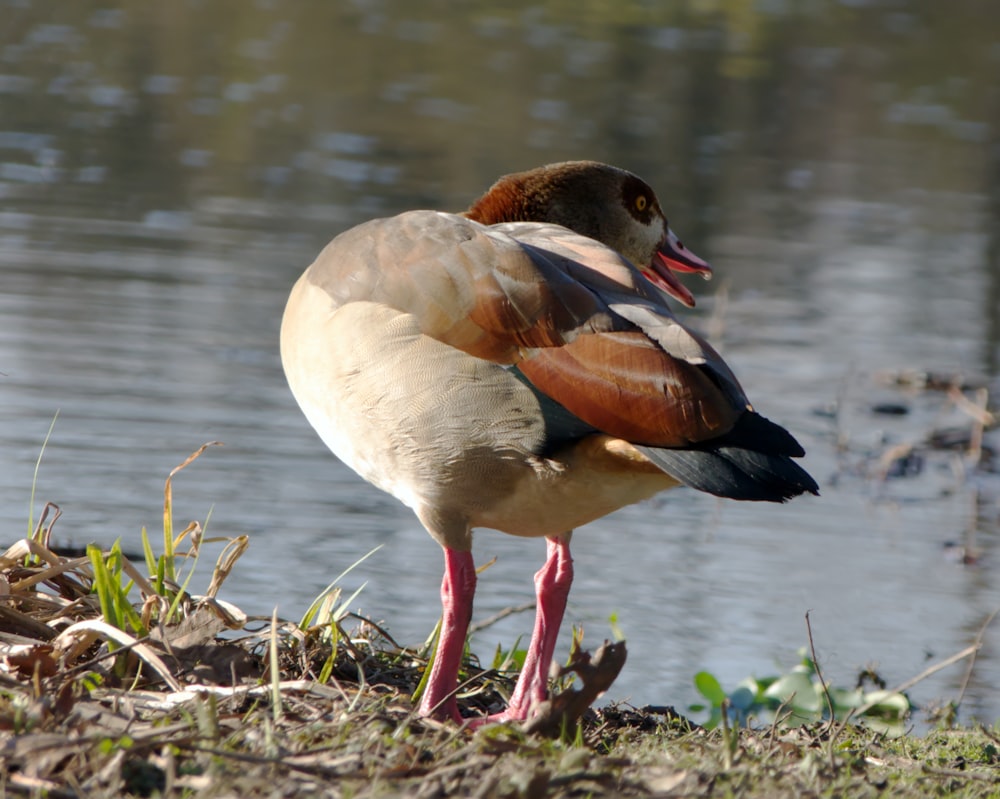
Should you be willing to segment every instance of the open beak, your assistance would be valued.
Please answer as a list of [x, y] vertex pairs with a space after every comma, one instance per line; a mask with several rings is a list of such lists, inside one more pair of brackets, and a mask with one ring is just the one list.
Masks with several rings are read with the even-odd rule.
[[709, 264], [684, 246], [674, 233], [668, 227], [667, 236], [655, 254], [646, 274], [649, 279], [669, 294], [689, 307], [695, 307], [695, 297], [678, 279], [674, 273], [699, 273], [706, 280], [711, 279], [712, 270]]

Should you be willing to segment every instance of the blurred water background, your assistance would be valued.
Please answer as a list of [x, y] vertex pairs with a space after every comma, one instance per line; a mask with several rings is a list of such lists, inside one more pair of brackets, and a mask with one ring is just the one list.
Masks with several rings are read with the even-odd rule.
[[[34, 518], [45, 500], [59, 504], [58, 541], [138, 547], [140, 527], [160, 530], [163, 480], [199, 443], [222, 441], [174, 481], [177, 521], [207, 517], [211, 535], [251, 534], [252, 544], [222, 594], [249, 612], [298, 616], [329, 580], [380, 542], [387, 545], [344, 581], [349, 590], [368, 582], [356, 603], [406, 644], [422, 641], [437, 620], [441, 554], [408, 510], [364, 484], [326, 452], [295, 406], [280, 370], [276, 331], [293, 280], [334, 234], [365, 219], [416, 207], [461, 210], [500, 174], [554, 161], [590, 157], [629, 168], [651, 182], [684, 242], [716, 266], [716, 282], [693, 284], [700, 307], [682, 315], [719, 345], [760, 411], [790, 428], [803, 442], [824, 496], [766, 508], [677, 490], [581, 529], [574, 539], [577, 576], [566, 621], [583, 625], [591, 645], [610, 634], [612, 614], [629, 639], [631, 659], [610, 698], [683, 707], [696, 698], [691, 676], [706, 668], [726, 683], [787, 668], [805, 642], [807, 609], [826, 676], [846, 685], [869, 663], [895, 684], [972, 642], [1000, 602], [997, 461], [925, 445], [931, 431], [968, 429], [972, 418], [947, 394], [892, 382], [903, 369], [957, 376], [995, 393], [1000, 359], [1000, 32], [992, 4], [968, 0], [689, 0], [674, 2], [472, 2], [192, 0], [173, 2], [0, 0], [0, 530], [8, 543], [27, 532], [35, 463], [54, 415], [59, 414], [37, 478]], [[544, 545], [484, 531], [477, 535], [476, 559], [499, 559], [481, 578], [476, 619], [529, 599]], [[1000, 718], [1000, 629], [990, 629], [963, 698], [962, 718]], [[957, 699], [967, 675], [961, 663], [916, 686], [912, 696], [923, 704]], [[518, 614], [480, 634], [476, 647], [485, 656], [530, 632], [531, 617]]]

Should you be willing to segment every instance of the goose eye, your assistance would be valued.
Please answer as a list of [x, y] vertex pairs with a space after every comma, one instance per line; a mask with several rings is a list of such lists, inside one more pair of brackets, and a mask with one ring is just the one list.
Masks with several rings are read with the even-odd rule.
[[645, 195], [639, 195], [635, 201], [635, 207], [640, 213], [646, 210], [648, 203], [648, 201]]

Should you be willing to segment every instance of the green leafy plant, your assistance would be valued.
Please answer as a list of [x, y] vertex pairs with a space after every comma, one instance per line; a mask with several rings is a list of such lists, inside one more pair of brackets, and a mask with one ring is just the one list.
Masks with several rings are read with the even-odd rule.
[[[215, 597], [222, 583], [249, 544], [247, 536], [208, 539], [205, 535], [205, 525], [193, 520], [178, 534], [174, 535], [171, 479], [204, 452], [213, 442], [201, 447], [170, 473], [165, 484], [163, 544], [164, 552], [156, 555], [145, 527], [141, 531], [141, 541], [148, 579], [124, 553], [118, 539], [107, 552], [92, 544], [87, 547], [87, 558], [93, 575], [90, 590], [96, 595], [104, 622], [114, 628], [139, 638], [145, 637], [156, 623], [173, 624], [181, 621], [189, 608], [181, 607], [192, 599], [187, 590], [197, 566], [202, 546], [206, 543], [226, 542], [217, 560], [206, 595], [210, 599]], [[133, 591], [137, 587], [141, 594], [140, 603], [134, 603]], [[189, 564], [186, 573], [178, 567], [178, 561]], [[190, 543], [186, 550], [179, 549], [186, 539]], [[118, 648], [114, 641], [108, 641], [109, 648]]]
[[869, 724], [887, 731], [900, 727], [913, 707], [906, 694], [882, 689], [866, 690], [861, 686], [851, 689], [823, 685], [815, 663], [802, 648], [800, 652], [800, 662], [785, 674], [759, 678], [747, 677], [728, 693], [713, 674], [703, 671], [695, 675], [694, 682], [698, 691], [708, 702], [690, 705], [689, 709], [694, 712], [708, 711], [709, 717], [704, 726], [714, 728], [723, 723], [723, 713], [729, 722], [739, 726], [746, 726], [752, 718], [765, 723], [776, 722], [793, 725], [803, 724], [829, 718], [832, 711], [835, 718], [843, 719], [850, 715], [863, 719]]

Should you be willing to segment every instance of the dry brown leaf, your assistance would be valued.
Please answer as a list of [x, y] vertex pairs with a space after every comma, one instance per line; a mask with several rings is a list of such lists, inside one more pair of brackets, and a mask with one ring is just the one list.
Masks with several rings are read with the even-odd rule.
[[611, 686], [625, 664], [627, 653], [624, 641], [612, 643], [606, 641], [592, 656], [586, 652], [579, 652], [572, 662], [561, 669], [562, 673], [573, 672], [577, 674], [582, 684], [579, 689], [570, 688], [540, 704], [533, 715], [523, 726], [525, 732], [550, 736], [557, 735], [570, 724], [574, 724], [593, 703]]

